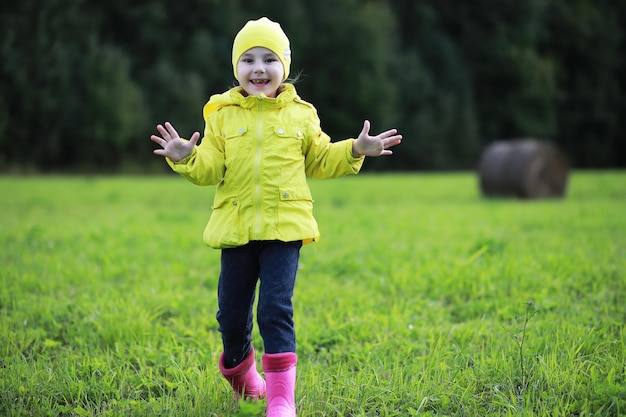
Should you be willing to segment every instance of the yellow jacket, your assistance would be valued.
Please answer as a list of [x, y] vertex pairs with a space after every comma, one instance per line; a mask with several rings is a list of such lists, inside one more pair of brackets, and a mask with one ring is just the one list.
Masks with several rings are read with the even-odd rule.
[[293, 85], [287, 83], [276, 99], [263, 96], [243, 96], [241, 87], [236, 87], [222, 94], [214, 95], [204, 107], [205, 131], [201, 142], [188, 157], [176, 163], [167, 160], [173, 170], [197, 185], [217, 185], [211, 216], [203, 235], [206, 244], [215, 248], [237, 247], [254, 240], [309, 241], [318, 239], [320, 235], [313, 213], [313, 201], [306, 178], [330, 178], [359, 173], [364, 158], [352, 158], [352, 138], [331, 144], [329, 137], [321, 130], [316, 108], [299, 98]]

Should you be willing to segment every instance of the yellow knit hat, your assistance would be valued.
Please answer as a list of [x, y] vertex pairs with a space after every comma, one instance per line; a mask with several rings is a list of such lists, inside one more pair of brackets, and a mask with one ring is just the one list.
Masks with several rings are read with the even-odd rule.
[[274, 22], [265, 17], [255, 20], [251, 20], [246, 23], [243, 28], [239, 31], [234, 40], [232, 54], [232, 60], [235, 78], [239, 80], [237, 69], [237, 65], [240, 57], [248, 50], [255, 47], [263, 47], [269, 49], [277, 55], [283, 65], [284, 71], [283, 81], [288, 77], [291, 60], [291, 53], [289, 40], [283, 31], [279, 23]]

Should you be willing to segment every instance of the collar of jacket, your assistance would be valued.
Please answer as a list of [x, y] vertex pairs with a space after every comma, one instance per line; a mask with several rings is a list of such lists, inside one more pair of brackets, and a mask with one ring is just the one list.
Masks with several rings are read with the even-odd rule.
[[280, 108], [285, 106], [290, 102], [300, 100], [293, 84], [282, 84], [283, 91], [275, 98], [271, 98], [264, 96], [244, 96], [242, 87], [235, 87], [223, 93], [219, 94], [213, 95], [205, 105], [203, 109], [203, 116], [206, 121], [207, 116], [221, 107], [233, 105], [248, 109], [252, 108], [257, 105], [259, 100], [263, 100], [265, 104], [269, 108]]

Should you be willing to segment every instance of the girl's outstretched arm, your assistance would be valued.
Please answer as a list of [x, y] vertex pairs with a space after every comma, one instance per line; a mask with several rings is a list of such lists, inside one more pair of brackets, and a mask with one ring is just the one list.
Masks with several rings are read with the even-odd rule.
[[370, 124], [369, 120], [365, 120], [364, 123], [363, 128], [357, 139], [353, 142], [352, 151], [352, 155], [356, 158], [363, 156], [372, 156], [391, 155], [393, 152], [387, 149], [397, 145], [402, 141], [402, 135], [397, 134], [397, 129], [391, 129], [374, 136], [369, 136]]
[[165, 127], [160, 124], [157, 125], [157, 129], [161, 136], [151, 135], [150, 139], [163, 148], [154, 150], [154, 154], [169, 158], [173, 162], [178, 162], [185, 158], [191, 154], [200, 136], [199, 132], [195, 132], [189, 141], [182, 140], [177, 132], [169, 122], [165, 122]]

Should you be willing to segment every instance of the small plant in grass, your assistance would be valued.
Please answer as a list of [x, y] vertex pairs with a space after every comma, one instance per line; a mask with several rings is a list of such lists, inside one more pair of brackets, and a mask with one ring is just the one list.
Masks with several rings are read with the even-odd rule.
[[524, 351], [527, 333], [528, 324], [531, 319], [537, 312], [534, 302], [531, 299], [526, 305], [524, 320], [520, 330], [514, 334], [518, 352], [519, 368], [520, 377], [521, 381], [519, 386], [520, 392], [525, 391], [528, 385], [529, 379], [528, 370], [525, 366], [524, 355]]

